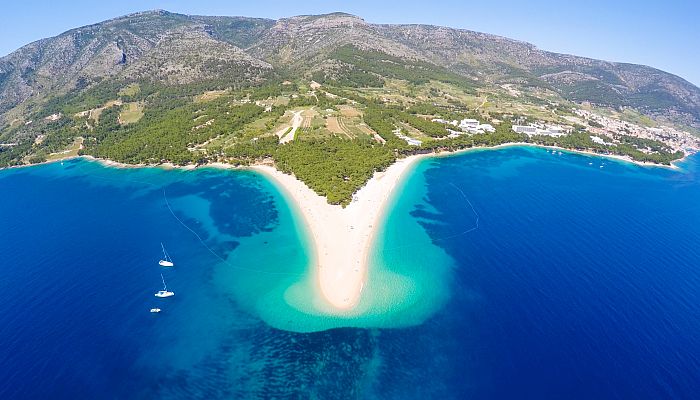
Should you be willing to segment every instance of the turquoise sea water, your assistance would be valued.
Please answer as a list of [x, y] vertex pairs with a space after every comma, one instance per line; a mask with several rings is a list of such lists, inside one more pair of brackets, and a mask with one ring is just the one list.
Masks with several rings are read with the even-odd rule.
[[[308, 305], [313, 302], [312, 251], [298, 217], [274, 185], [252, 171], [115, 169], [79, 160], [0, 172], [0, 398], [582, 398], [695, 398], [700, 389], [700, 187], [695, 156], [683, 164], [681, 171], [647, 168], [577, 154], [552, 154], [542, 149], [516, 147], [492, 151], [479, 151], [421, 162], [398, 190], [374, 248], [366, 295], [356, 315], [331, 316]], [[157, 267], [162, 241], [177, 264], [171, 271]], [[176, 295], [164, 300], [152, 296], [161, 287], [160, 272]], [[156, 316], [147, 311], [157, 305], [164, 311]]]

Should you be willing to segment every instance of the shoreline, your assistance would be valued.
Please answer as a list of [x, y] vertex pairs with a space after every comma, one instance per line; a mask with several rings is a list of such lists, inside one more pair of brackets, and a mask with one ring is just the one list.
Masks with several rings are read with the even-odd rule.
[[248, 166], [236, 166], [221, 162], [182, 166], [166, 163], [154, 165], [142, 164], [127, 164], [88, 156], [74, 156], [42, 163], [7, 168], [21, 168], [81, 158], [98, 163], [106, 167], [130, 169], [145, 168], [155, 168], [190, 171], [205, 168], [254, 171], [268, 178], [286, 197], [291, 199], [300, 213], [312, 243], [315, 256], [313, 260], [313, 274], [323, 299], [339, 312], [348, 311], [358, 304], [368, 273], [370, 253], [379, 225], [387, 211], [389, 200], [396, 195], [396, 187], [418, 161], [427, 158], [436, 158], [454, 156], [473, 151], [485, 151], [511, 147], [536, 147], [611, 159], [644, 167], [661, 167], [674, 170], [681, 170], [675, 163], [685, 160], [689, 155], [675, 161], [670, 166], [651, 163], [637, 162], [626, 157], [527, 143], [507, 143], [488, 147], [475, 147], [451, 151], [428, 152], [415, 154], [399, 159], [385, 170], [376, 172], [353, 196], [351, 203], [346, 207], [329, 204], [326, 198], [319, 195], [296, 177], [282, 172], [269, 163], [259, 163]]
[[635, 165], [641, 167], [655, 167], [676, 170], [681, 170], [676, 164], [685, 161], [691, 155], [696, 153], [685, 154], [682, 158], [672, 161], [670, 165], [666, 165], [649, 162], [636, 161], [627, 156], [611, 154], [604, 154], [596, 153], [592, 151], [571, 149], [557, 146], [552, 146], [523, 142], [516, 142], [512, 143], [507, 143], [494, 146], [473, 147], [451, 151], [443, 151], [424, 153], [418, 155], [426, 155], [436, 157], [444, 157], [458, 155], [472, 151], [489, 150], [496, 150], [511, 147], [530, 147], [554, 150], [565, 152], [615, 160], [626, 163]]
[[[515, 142], [492, 146], [472, 147], [451, 151], [445, 150], [411, 154], [403, 158], [397, 159], [397, 162], [406, 158], [415, 156], [428, 157], [441, 157], [460, 154], [472, 151], [487, 150], [495, 150], [510, 147], [531, 147], [564, 151], [575, 154], [580, 154], [611, 159], [643, 167], [656, 167], [677, 170], [681, 169], [675, 164], [685, 161], [690, 155], [697, 154], [692, 152], [679, 159], [672, 161], [670, 165], [666, 165], [649, 162], [636, 161], [627, 156], [596, 153], [591, 151], [571, 149], [557, 146], [552, 146], [523, 142]], [[89, 155], [79, 155], [38, 163], [0, 167], [0, 171], [45, 165], [77, 159], [84, 159], [102, 164], [108, 167], [128, 169], [137, 168], [159, 168], [169, 170], [194, 170], [202, 168], [230, 169], [235, 170], [253, 169], [258, 166], [269, 166], [269, 163], [257, 163], [249, 165], [236, 166], [223, 162], [218, 161], [202, 164], [176, 165], [168, 162], [156, 164], [130, 164], [99, 158]]]

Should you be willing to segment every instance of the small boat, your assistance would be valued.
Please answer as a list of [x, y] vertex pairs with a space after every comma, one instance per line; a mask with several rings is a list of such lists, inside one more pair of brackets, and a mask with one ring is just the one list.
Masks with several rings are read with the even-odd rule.
[[151, 308], [150, 311], [150, 313], [160, 313], [161, 311], [161, 309], [159, 308]]
[[159, 265], [165, 267], [173, 267], [174, 265], [171, 258], [170, 257], [166, 251], [163, 244], [161, 242], [162, 252], [163, 250], [164, 259], [163, 259], [159, 261]]
[[162, 273], [161, 276], [164, 286], [164, 290], [162, 290], [158, 291], [155, 295], [155, 297], [164, 298], [174, 296], [174, 292], [170, 291], [167, 290], [167, 284], [166, 286]]

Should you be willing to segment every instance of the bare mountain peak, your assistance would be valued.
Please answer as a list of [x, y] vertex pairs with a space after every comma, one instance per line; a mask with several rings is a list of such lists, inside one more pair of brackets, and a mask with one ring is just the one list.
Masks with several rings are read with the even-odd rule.
[[340, 12], [335, 12], [335, 13], [316, 15], [306, 15], [283, 18], [277, 21], [277, 28], [292, 29], [301, 27], [314, 29], [323, 28], [342, 28], [353, 27], [357, 25], [363, 26], [368, 25], [363, 19], [357, 16]]

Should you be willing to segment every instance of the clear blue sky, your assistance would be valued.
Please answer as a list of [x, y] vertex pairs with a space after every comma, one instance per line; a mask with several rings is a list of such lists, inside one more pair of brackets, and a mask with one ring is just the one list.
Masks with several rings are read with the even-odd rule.
[[0, 19], [0, 56], [9, 53], [29, 42], [58, 34], [72, 28], [97, 22], [128, 13], [156, 8], [188, 14], [217, 15], [236, 15], [275, 18], [304, 14], [313, 14], [342, 11], [358, 15], [370, 22], [383, 23], [422, 23], [455, 27], [496, 34], [533, 43], [542, 49], [608, 60], [645, 64], [676, 74], [700, 86], [700, 1], [696, 0], [607, 0], [574, 1], [458, 0], [406, 1], [356, 0], [350, 1], [320, 0], [283, 1], [251, 0], [240, 1], [232, 0], [125, 0], [111, 1], [79, 0], [69, 1], [14, 0], [3, 3]]

